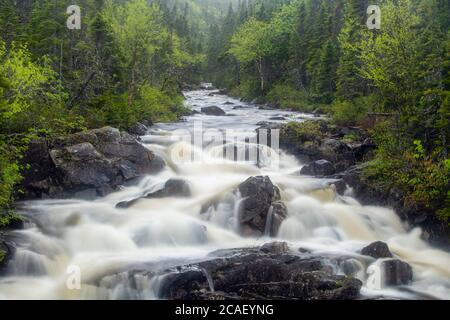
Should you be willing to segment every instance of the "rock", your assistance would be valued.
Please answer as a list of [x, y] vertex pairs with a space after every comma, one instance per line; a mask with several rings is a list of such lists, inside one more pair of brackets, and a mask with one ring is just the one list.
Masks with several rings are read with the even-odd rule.
[[326, 160], [317, 160], [310, 164], [305, 166], [301, 169], [300, 174], [304, 175], [317, 176], [323, 177], [324, 176], [329, 176], [335, 173], [335, 169], [334, 165], [330, 162]]
[[407, 263], [397, 259], [389, 259], [388, 260], [384, 260], [381, 264], [384, 270], [384, 284], [388, 286], [407, 285], [412, 281], [413, 277], [413, 271], [411, 266]]
[[285, 242], [271, 242], [273, 243], [268, 243], [261, 246], [260, 250], [265, 253], [276, 254], [283, 254], [289, 251], [289, 247], [287, 243]]
[[148, 130], [147, 126], [139, 122], [138, 122], [132, 126], [128, 131], [131, 134], [139, 136], [142, 136], [147, 134]]
[[191, 189], [189, 184], [187, 181], [179, 179], [169, 179], [165, 184], [163, 188], [155, 192], [144, 195], [132, 200], [119, 202], [116, 206], [116, 208], [123, 209], [128, 208], [132, 206], [137, 203], [141, 199], [150, 199], [157, 198], [172, 197], [187, 198], [191, 196]]
[[216, 106], [211, 106], [209, 107], [205, 107], [201, 108], [201, 112], [207, 115], [218, 116], [222, 116], [226, 115], [225, 111], [220, 108]]
[[194, 116], [195, 115], [200, 114], [200, 112], [196, 110], [192, 110], [188, 115], [190, 116]]
[[273, 117], [269, 118], [269, 120], [276, 121], [281, 121], [288, 120], [284, 117], [278, 116], [277, 117]]
[[271, 181], [268, 177], [252, 177], [237, 187], [243, 199], [240, 209], [240, 217], [241, 233], [246, 236], [262, 236], [268, 232], [271, 236], [276, 235], [280, 224], [287, 217], [286, 207], [280, 201], [280, 191]]
[[261, 121], [256, 124], [257, 126], [261, 126], [256, 130], [258, 131], [262, 129], [270, 130], [279, 129], [281, 128], [281, 125], [278, 123], [271, 122], [265, 121]]
[[29, 164], [29, 170], [24, 171], [24, 181], [25, 197], [32, 198], [39, 198], [43, 197], [60, 198], [70, 197], [76, 194], [80, 197], [87, 198], [102, 196], [114, 190], [125, 181], [129, 181], [141, 175], [155, 173], [159, 171], [165, 166], [164, 162], [129, 134], [110, 127], [91, 130], [56, 139], [49, 144], [43, 140], [32, 141], [24, 159]]
[[339, 140], [333, 139], [325, 139], [321, 144], [318, 151], [319, 151], [317, 156], [322, 156], [322, 158], [331, 162], [335, 164], [335, 167], [338, 172], [342, 171], [355, 164], [356, 160], [351, 148], [347, 145]]
[[370, 138], [366, 138], [363, 142], [352, 146], [352, 151], [357, 161], [364, 161], [366, 157], [369, 153], [377, 148], [377, 146], [374, 141]]
[[59, 189], [54, 181], [56, 173], [56, 169], [50, 156], [47, 141], [41, 138], [40, 139], [32, 140], [29, 145], [24, 155], [22, 162], [24, 168], [23, 175], [24, 178], [23, 185], [28, 197], [32, 198], [36, 198], [43, 194], [51, 194], [58, 193]]
[[222, 104], [224, 105], [234, 105], [234, 103], [229, 101], [228, 101], [224, 103]]
[[72, 146], [69, 146], [62, 149], [54, 149], [49, 152], [59, 176], [63, 187], [77, 190], [78, 189], [96, 188], [107, 184], [112, 183], [116, 180], [116, 171], [111, 160], [104, 158], [102, 154], [97, 151], [91, 143], [83, 143]]
[[161, 298], [166, 299], [187, 300], [205, 300], [221, 298], [262, 300], [271, 299], [332, 300], [357, 299], [362, 285], [361, 281], [351, 277], [334, 275], [329, 261], [323, 257], [302, 257], [298, 255], [289, 254], [285, 243], [265, 244], [262, 248], [229, 250], [229, 252], [221, 252], [213, 253], [208, 261], [167, 270], [163, 274], [160, 289]]
[[239, 110], [246, 109], [249, 107], [241, 106], [236, 106], [232, 108], [234, 109], [232, 110]]
[[147, 195], [146, 198], [153, 198], [174, 197], [191, 197], [191, 189], [189, 184], [187, 181], [180, 179], [169, 179], [165, 184], [164, 188], [160, 190], [153, 193]]
[[333, 182], [330, 182], [329, 185], [337, 194], [342, 196], [346, 194], [345, 193], [347, 189], [347, 184], [341, 179], [340, 179]]
[[356, 158], [352, 148], [345, 143], [337, 139], [331, 137], [332, 130], [327, 122], [320, 120], [310, 120], [300, 123], [290, 123], [283, 125], [280, 131], [280, 147], [296, 156], [303, 161], [307, 161], [326, 160], [330, 162], [334, 165], [336, 172], [341, 172], [345, 170], [356, 163]]
[[372, 243], [361, 250], [361, 254], [364, 255], [372, 257], [376, 259], [385, 258], [392, 258], [393, 256], [389, 249], [388, 245], [386, 243], [379, 241]]

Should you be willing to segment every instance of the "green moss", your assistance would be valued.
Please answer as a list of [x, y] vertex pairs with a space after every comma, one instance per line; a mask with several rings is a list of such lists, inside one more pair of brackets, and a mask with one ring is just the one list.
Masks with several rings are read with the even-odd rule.
[[297, 122], [291, 122], [285, 125], [281, 129], [281, 135], [289, 142], [294, 143], [311, 141], [315, 141], [323, 136], [319, 122], [315, 121], [306, 121], [301, 123]]
[[0, 251], [0, 264], [1, 264], [3, 260], [6, 256], [6, 252], [1, 250]]

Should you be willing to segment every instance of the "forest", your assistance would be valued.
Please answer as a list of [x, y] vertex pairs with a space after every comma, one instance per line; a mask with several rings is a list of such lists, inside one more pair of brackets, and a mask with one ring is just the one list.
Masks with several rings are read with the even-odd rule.
[[[50, 140], [60, 136], [107, 125], [126, 130], [137, 122], [155, 123], [177, 121], [187, 114], [183, 101], [183, 89], [205, 82], [211, 82], [232, 96], [281, 109], [326, 114], [336, 125], [363, 128], [370, 132], [378, 147], [373, 157], [365, 167], [365, 178], [377, 189], [401, 190], [407, 207], [426, 209], [448, 225], [450, 214], [450, 161], [449, 157], [450, 113], [450, 2], [446, 0], [391, 0], [379, 1], [355, 0], [153, 0], [76, 0], [82, 11], [81, 30], [67, 30], [67, 1], [41, 0], [1, 0], [0, 10], [0, 206], [3, 213], [0, 225], [5, 225], [18, 218], [13, 211], [14, 200], [21, 197], [21, 172], [28, 165], [21, 160], [29, 142], [38, 137]], [[382, 21], [380, 30], [369, 30], [366, 25], [368, 4], [380, 4]]]

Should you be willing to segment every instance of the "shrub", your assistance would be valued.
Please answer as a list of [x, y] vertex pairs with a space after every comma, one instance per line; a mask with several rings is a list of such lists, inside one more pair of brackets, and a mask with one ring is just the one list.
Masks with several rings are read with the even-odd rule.
[[131, 102], [128, 94], [124, 94], [118, 95], [110, 92], [91, 100], [89, 111], [86, 115], [89, 127], [99, 127], [107, 125], [115, 127], [124, 130], [128, 129], [137, 122], [147, 120], [153, 122], [163, 122], [176, 120], [186, 112], [183, 106], [182, 97], [175, 95], [171, 96], [151, 86], [143, 85], [140, 89], [137, 97]]
[[376, 95], [356, 98], [354, 101], [335, 101], [332, 105], [332, 112], [333, 120], [337, 125], [348, 126], [353, 126], [359, 124], [363, 118], [367, 115], [368, 112], [373, 111], [378, 109], [379, 105]]
[[364, 177], [375, 189], [387, 191], [393, 188], [396, 188], [402, 191], [404, 196], [404, 206], [407, 208], [421, 208], [433, 211], [443, 221], [448, 222], [450, 217], [450, 199], [449, 195], [450, 177], [450, 168], [449, 159], [444, 159], [440, 157], [438, 152], [427, 153], [419, 140], [412, 141], [409, 145], [394, 135], [392, 130], [389, 130], [390, 124], [384, 123], [378, 126], [374, 133], [375, 138], [379, 147], [375, 159], [368, 164], [365, 169]]
[[144, 84], [139, 91], [139, 98], [136, 103], [137, 118], [140, 120], [146, 119], [155, 122], [165, 122], [177, 120], [184, 111], [182, 97], [173, 95], [173, 97], [150, 86]]
[[314, 141], [318, 138], [322, 136], [320, 125], [317, 121], [306, 121], [301, 123], [297, 122], [291, 122], [285, 125], [281, 129], [280, 136], [288, 142], [295, 144], [299, 142]]
[[306, 91], [300, 91], [289, 85], [284, 84], [274, 85], [274, 88], [270, 91], [266, 97], [267, 102], [273, 104], [282, 109], [290, 109], [305, 112], [311, 112], [318, 106], [310, 103], [308, 95]]
[[[7, 145], [4, 141], [0, 141], [0, 211], [1, 209], [0, 216], [3, 214], [3, 211], [8, 211], [13, 198], [14, 189], [15, 185], [21, 181], [20, 168], [18, 164], [18, 160], [13, 148]], [[7, 221], [0, 220], [0, 226]]]

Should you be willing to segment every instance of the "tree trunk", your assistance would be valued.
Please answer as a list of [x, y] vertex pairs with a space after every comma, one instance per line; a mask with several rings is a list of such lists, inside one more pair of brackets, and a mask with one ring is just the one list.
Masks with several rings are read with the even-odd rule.
[[265, 88], [265, 82], [263, 70], [263, 59], [264, 58], [260, 57], [258, 63], [258, 67], [260, 78], [260, 83], [261, 93], [264, 94]]

